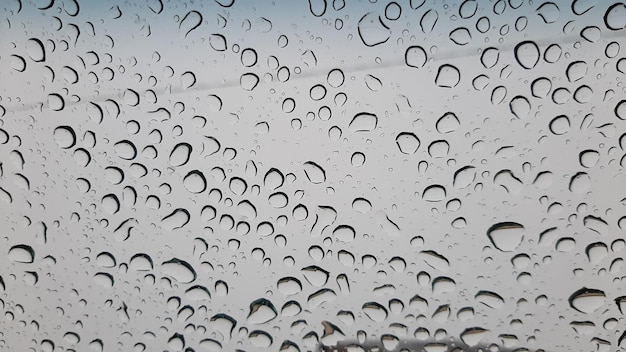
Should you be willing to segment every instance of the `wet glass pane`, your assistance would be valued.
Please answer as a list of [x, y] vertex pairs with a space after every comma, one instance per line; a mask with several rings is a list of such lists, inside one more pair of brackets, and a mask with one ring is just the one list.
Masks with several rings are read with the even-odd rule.
[[0, 7], [0, 349], [10, 351], [428, 351], [616, 351], [626, 347], [624, 269], [626, 226], [626, 3], [594, 0], [556, 1], [504, 0], [426, 1], [279, 0], [135, 1], [5, 0]]

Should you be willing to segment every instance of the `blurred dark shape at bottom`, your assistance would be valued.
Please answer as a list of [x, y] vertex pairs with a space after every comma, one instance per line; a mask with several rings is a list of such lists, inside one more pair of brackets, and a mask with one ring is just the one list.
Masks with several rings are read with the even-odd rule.
[[393, 348], [385, 347], [382, 342], [374, 340], [361, 343], [356, 340], [347, 340], [338, 342], [336, 345], [329, 346], [322, 344], [318, 344], [316, 352], [547, 352], [542, 349], [531, 349], [523, 347], [507, 348], [498, 343], [481, 343], [470, 347], [460, 340], [452, 339], [445, 341], [428, 341], [409, 339], [398, 340]]

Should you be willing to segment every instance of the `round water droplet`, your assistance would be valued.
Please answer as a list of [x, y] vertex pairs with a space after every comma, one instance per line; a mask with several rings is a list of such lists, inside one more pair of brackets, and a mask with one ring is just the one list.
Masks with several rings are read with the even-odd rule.
[[317, 101], [323, 99], [326, 95], [327, 90], [326, 89], [323, 85], [319, 84], [314, 86], [310, 89], [310, 96], [312, 100]]
[[394, 21], [400, 18], [402, 12], [402, 8], [401, 7], [397, 2], [393, 1], [392, 0], [385, 8], [385, 17], [389, 20]]
[[560, 115], [552, 119], [549, 124], [549, 128], [552, 133], [556, 135], [560, 135], [564, 134], [568, 132], [570, 128], [570, 121], [568, 117], [564, 115]]
[[72, 127], [68, 126], [60, 126], [55, 129], [53, 133], [54, 139], [58, 146], [64, 149], [68, 149], [73, 147], [76, 143], [76, 135]]
[[302, 285], [300, 281], [296, 278], [292, 277], [285, 277], [278, 280], [277, 284], [277, 288], [280, 293], [286, 296], [294, 295], [300, 293], [302, 289]]
[[544, 54], [544, 60], [549, 63], [556, 63], [560, 58], [562, 54], [562, 50], [560, 46], [557, 44], [551, 44], [545, 49]]
[[460, 5], [459, 10], [459, 16], [464, 19], [467, 19], [472, 17], [476, 14], [478, 7], [478, 2], [475, 0], [466, 0]]
[[469, 44], [471, 42], [472, 38], [471, 34], [468, 29], [464, 27], [460, 27], [453, 30], [449, 35], [449, 39], [456, 44], [462, 46]]
[[413, 133], [409, 132], [402, 132], [396, 136], [395, 140], [398, 147], [400, 151], [404, 154], [409, 154], [407, 155], [413, 154], [417, 151], [420, 145], [420, 141], [417, 136]]
[[65, 106], [65, 101], [64, 99], [61, 95], [54, 93], [48, 95], [48, 105], [51, 109], [55, 111], [59, 111], [63, 110]]
[[508, 252], [515, 250], [521, 243], [525, 234], [524, 226], [518, 223], [512, 222], [503, 222], [492, 225], [487, 231], [487, 235], [494, 246], [501, 251]]
[[406, 65], [412, 67], [416, 68], [420, 68], [424, 66], [428, 59], [426, 52], [421, 46], [412, 46], [406, 49], [405, 56], [405, 61]]
[[26, 50], [28, 55], [33, 61], [38, 62], [44, 62], [46, 59], [45, 49], [43, 43], [39, 39], [35, 38], [29, 38], [26, 43]]
[[600, 155], [597, 151], [593, 150], [585, 150], [579, 153], [579, 161], [580, 165], [586, 168], [590, 168], [594, 167], [597, 163], [600, 157]]
[[366, 46], [371, 47], [384, 43], [391, 37], [391, 29], [385, 25], [380, 16], [373, 12], [369, 12], [360, 19], [357, 26], [358, 32], [361, 40]]
[[539, 60], [540, 55], [539, 48], [535, 42], [531, 41], [525, 41], [516, 45], [514, 51], [515, 57], [517, 61], [523, 68], [527, 69], [531, 69], [535, 67]]
[[183, 179], [183, 184], [185, 188], [188, 191], [192, 193], [200, 193], [205, 191], [207, 187], [207, 181], [203, 173], [197, 170], [193, 170], [188, 173]]
[[342, 70], [338, 69], [333, 69], [328, 73], [327, 77], [327, 81], [330, 86], [334, 88], [337, 88], [344, 84], [345, 77]]
[[191, 265], [185, 261], [175, 258], [170, 260], [162, 263], [161, 268], [162, 272], [166, 275], [170, 276], [175, 280], [182, 283], [188, 283], [192, 282], [196, 279], [197, 275], [195, 271]]
[[444, 200], [446, 196], [446, 190], [443, 186], [439, 185], [433, 185], [426, 187], [423, 192], [422, 197], [425, 200], [431, 202], [438, 202]]
[[127, 160], [131, 160], [135, 158], [137, 154], [137, 150], [135, 146], [131, 141], [127, 140], [123, 140], [115, 143], [114, 148], [115, 154], [122, 159]]
[[499, 57], [499, 50], [496, 48], [491, 47], [483, 50], [482, 54], [480, 59], [483, 66], [488, 69], [493, 67], [498, 63]]
[[447, 112], [438, 119], [435, 126], [437, 131], [442, 134], [452, 133], [453, 132], [460, 127], [460, 122], [458, 118], [455, 113], [451, 112]]
[[229, 184], [229, 188], [231, 192], [237, 195], [243, 195], [246, 191], [248, 186], [244, 179], [243, 179], [239, 177], [234, 177], [230, 179]]
[[338, 241], [346, 243], [351, 242], [355, 239], [356, 235], [354, 228], [348, 225], [341, 225], [336, 227], [333, 231], [333, 235]]
[[246, 67], [250, 67], [254, 66], [257, 62], [258, 58], [258, 56], [255, 50], [251, 48], [245, 48], [241, 53], [241, 63]]
[[511, 101], [509, 105], [511, 112], [519, 119], [523, 119], [527, 118], [529, 113], [530, 113], [531, 107], [530, 103], [526, 97], [522, 96], [515, 96]]
[[252, 91], [257, 86], [259, 82], [259, 78], [256, 74], [252, 73], [246, 73], [241, 76], [240, 80], [240, 84], [243, 89], [247, 91]]
[[626, 28], [626, 4], [617, 2], [610, 6], [605, 13], [604, 18], [604, 22], [607, 28], [614, 31], [620, 30]]
[[531, 91], [533, 96], [539, 98], [544, 98], [548, 96], [552, 88], [552, 84], [550, 80], [549, 79], [544, 77], [540, 77], [533, 81], [531, 85]]

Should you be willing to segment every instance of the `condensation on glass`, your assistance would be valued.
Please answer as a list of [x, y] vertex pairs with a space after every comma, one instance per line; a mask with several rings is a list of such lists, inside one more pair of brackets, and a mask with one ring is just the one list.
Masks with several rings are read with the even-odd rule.
[[626, 3], [613, 1], [577, 0], [571, 2], [518, 0], [402, 1], [287, 0], [137, 1], [9, 0], [0, 3], [0, 349], [10, 351], [442, 351], [615, 351], [626, 347], [626, 303], [624, 262], [626, 227]]

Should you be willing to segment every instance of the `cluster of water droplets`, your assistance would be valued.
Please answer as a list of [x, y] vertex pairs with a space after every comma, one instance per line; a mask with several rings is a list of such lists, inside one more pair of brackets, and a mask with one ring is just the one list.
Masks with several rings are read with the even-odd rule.
[[626, 102], [624, 98], [626, 5], [620, 2], [576, 0], [569, 4], [507, 0], [433, 4], [422, 0], [356, 3], [340, 0], [281, 1], [252, 7], [243, 0], [196, 2], [150, 0], [140, 3], [11, 0], [0, 9], [0, 246], [0, 349], [40, 351], [250, 351], [385, 350], [389, 351], [542, 350], [593, 349], [606, 352], [626, 347], [623, 259], [626, 243]]

